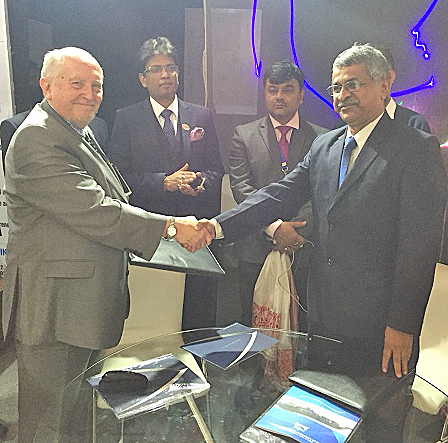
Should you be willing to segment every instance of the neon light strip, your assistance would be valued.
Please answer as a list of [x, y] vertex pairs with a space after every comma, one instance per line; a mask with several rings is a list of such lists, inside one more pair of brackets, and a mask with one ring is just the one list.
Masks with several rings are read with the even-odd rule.
[[[431, 55], [428, 51], [425, 43], [419, 41], [420, 33], [420, 28], [432, 12], [438, 0], [433, 0], [431, 4], [425, 13], [414, 27], [412, 28], [411, 33], [415, 38], [414, 44], [417, 49], [421, 48], [423, 52], [423, 57], [428, 60], [430, 59]], [[262, 60], [258, 61], [255, 46], [255, 24], [257, 9], [257, 0], [253, 0], [252, 30], [252, 46], [254, 61], [255, 76], [259, 77], [261, 76], [262, 66]], [[397, 91], [391, 94], [392, 97], [397, 97], [406, 95], [417, 92], [424, 89], [433, 88], [436, 83], [434, 76], [431, 76], [428, 82], [401, 91]], [[294, 33], [294, 0], [290, 0], [290, 39], [291, 49], [295, 64], [300, 68], [295, 46]], [[333, 109], [332, 103], [318, 92], [305, 80], [303, 85], [308, 89], [322, 101]]]
[[[295, 64], [300, 68], [300, 67], [295, 47], [294, 32], [294, 0], [290, 0], [290, 38], [291, 48]], [[333, 104], [319, 93], [305, 80], [304, 83], [305, 87], [311, 91], [315, 95], [332, 109], [333, 109]]]
[[258, 62], [255, 45], [255, 25], [257, 6], [257, 0], [254, 0], [253, 4], [252, 25], [252, 32], [251, 30], [252, 38], [252, 47], [254, 60], [255, 68], [255, 75], [260, 78], [262, 67], [262, 62], [261, 60]]
[[423, 57], [427, 60], [431, 59], [431, 55], [429, 52], [425, 43], [419, 41], [420, 35], [420, 28], [425, 21], [431, 13], [438, 1], [439, 0], [433, 0], [431, 4], [425, 13], [418, 22], [411, 30], [411, 33], [414, 37], [414, 45], [417, 49], [421, 49], [423, 53]]
[[407, 95], [425, 89], [432, 88], [435, 86], [436, 82], [434, 76], [431, 76], [429, 80], [426, 82], [411, 88], [400, 91], [395, 92], [390, 95], [393, 97], [397, 97]]

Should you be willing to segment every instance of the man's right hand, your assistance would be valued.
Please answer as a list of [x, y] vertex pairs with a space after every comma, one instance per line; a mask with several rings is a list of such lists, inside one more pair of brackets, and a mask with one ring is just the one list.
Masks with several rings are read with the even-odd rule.
[[164, 190], [170, 192], [174, 192], [180, 190], [182, 187], [182, 185], [188, 185], [194, 181], [197, 178], [201, 176], [201, 172], [194, 172], [188, 170], [189, 166], [188, 163], [185, 163], [184, 166], [170, 175], [165, 177], [164, 182]]

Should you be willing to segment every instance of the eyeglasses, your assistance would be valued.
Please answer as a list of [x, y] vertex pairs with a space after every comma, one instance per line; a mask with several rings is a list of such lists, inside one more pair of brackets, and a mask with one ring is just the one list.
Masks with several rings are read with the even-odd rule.
[[360, 89], [361, 86], [366, 84], [356, 79], [351, 79], [353, 80], [349, 80], [344, 84], [346, 85], [334, 84], [330, 85], [326, 90], [330, 96], [333, 96], [341, 93], [343, 86], [349, 92], [354, 92]]
[[147, 73], [151, 74], [155, 74], [160, 73], [164, 71], [169, 74], [179, 73], [179, 69], [178, 65], [174, 64], [168, 64], [166, 65], [153, 65], [148, 67], [143, 73], [143, 75], [146, 75]]

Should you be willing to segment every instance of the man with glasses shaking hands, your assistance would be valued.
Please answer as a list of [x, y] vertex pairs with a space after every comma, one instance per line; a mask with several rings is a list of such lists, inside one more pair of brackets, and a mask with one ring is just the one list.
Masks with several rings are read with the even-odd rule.
[[[390, 67], [383, 54], [369, 44], [361, 45], [356, 44], [337, 56], [333, 63], [332, 82], [328, 89], [335, 109], [348, 126], [336, 129], [316, 138], [304, 160], [281, 180], [257, 191], [239, 205], [209, 221], [200, 221], [197, 227], [199, 240], [194, 244], [187, 242], [186, 246], [193, 250], [206, 240], [200, 227], [208, 229], [208, 234], [229, 242], [279, 218], [287, 219], [308, 200], [312, 200], [315, 231], [315, 254], [308, 281], [308, 315], [310, 333], [335, 338], [342, 342], [331, 356], [331, 365], [347, 365], [363, 374], [372, 370], [394, 373], [399, 378], [407, 374], [415, 361], [419, 335], [439, 253], [443, 218], [446, 202], [446, 176], [437, 138], [431, 135], [391, 120], [385, 111], [385, 98], [389, 95], [391, 82]], [[370, 416], [365, 429], [367, 443], [402, 442], [403, 424], [409, 403], [400, 395]], [[275, 240], [284, 227], [281, 223], [274, 235]], [[326, 352], [318, 352], [315, 358], [325, 358]]]

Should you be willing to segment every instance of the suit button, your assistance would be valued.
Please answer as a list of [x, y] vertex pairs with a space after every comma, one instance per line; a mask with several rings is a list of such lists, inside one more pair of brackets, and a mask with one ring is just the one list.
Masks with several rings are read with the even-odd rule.
[[329, 230], [332, 231], [334, 230], [334, 225], [332, 224], [329, 225]]
[[330, 257], [328, 260], [328, 265], [331, 266], [333, 265], [333, 263]]

